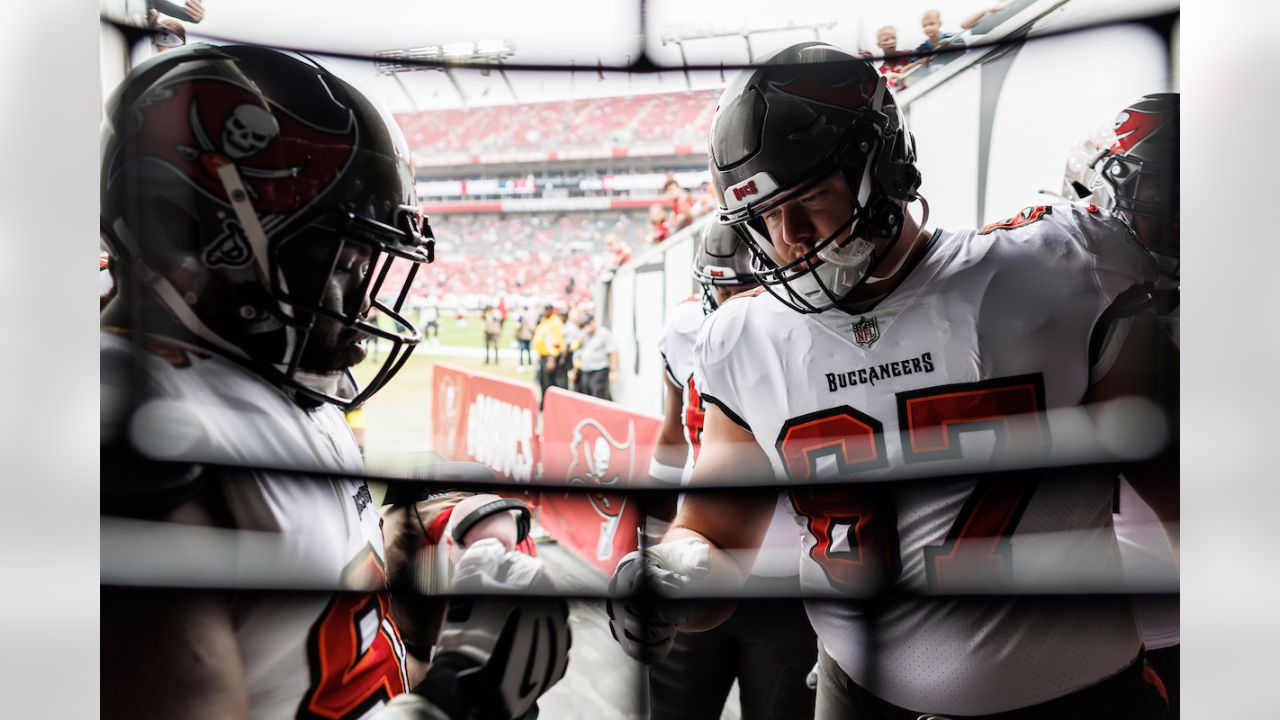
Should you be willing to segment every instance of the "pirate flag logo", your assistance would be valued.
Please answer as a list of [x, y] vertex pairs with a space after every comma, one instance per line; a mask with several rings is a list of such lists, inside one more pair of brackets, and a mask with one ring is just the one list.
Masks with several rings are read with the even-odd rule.
[[620, 518], [626, 504], [626, 496], [608, 493], [605, 489], [628, 483], [633, 475], [635, 460], [635, 425], [628, 422], [627, 439], [622, 441], [615, 440], [601, 423], [593, 419], [583, 419], [573, 429], [569, 448], [572, 458], [568, 471], [568, 482], [573, 485], [585, 485], [596, 488], [587, 495], [593, 507], [602, 519], [601, 530], [597, 545], [597, 557], [603, 561], [613, 555], [613, 541]]
[[[309, 112], [309, 122], [247, 88], [224, 78], [183, 79], [154, 89], [139, 101], [133, 130], [138, 138], [133, 151], [115, 157], [115, 165], [138, 159], [162, 164], [203, 193], [231, 209], [232, 203], [218, 169], [233, 163], [244, 184], [244, 190], [267, 233], [329, 190], [353, 161], [357, 147], [357, 128], [353, 111], [335, 102], [319, 112]], [[253, 254], [239, 224], [224, 224], [224, 233], [205, 248], [203, 260], [212, 265], [247, 265]], [[317, 115], [324, 117], [324, 126], [315, 124]]]

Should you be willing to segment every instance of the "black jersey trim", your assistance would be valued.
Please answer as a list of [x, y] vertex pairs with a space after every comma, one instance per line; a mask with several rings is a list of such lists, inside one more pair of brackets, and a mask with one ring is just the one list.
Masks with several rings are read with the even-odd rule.
[[754, 434], [748, 424], [734, 411], [719, 399], [701, 392], [700, 397], [705, 402], [709, 402], [717, 407], [727, 416], [738, 425], [750, 433]]

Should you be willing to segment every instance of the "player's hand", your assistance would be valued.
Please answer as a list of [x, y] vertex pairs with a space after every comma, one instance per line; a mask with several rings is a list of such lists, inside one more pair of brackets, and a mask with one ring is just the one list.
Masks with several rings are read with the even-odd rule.
[[484, 538], [469, 545], [459, 560], [453, 573], [452, 592], [471, 594], [513, 594], [528, 590], [541, 580], [544, 566], [542, 560], [515, 550], [507, 551], [498, 538]]
[[425, 679], [413, 690], [451, 720], [503, 720], [524, 717], [539, 697], [564, 676], [567, 667], [571, 636], [568, 624], [568, 605], [563, 599], [522, 599], [489, 597], [475, 600], [456, 600], [452, 602], [437, 644], [437, 650]]
[[185, 8], [193, 23], [200, 23], [204, 16], [204, 9], [201, 0], [188, 0], [185, 4]]
[[610, 597], [606, 604], [611, 633], [628, 655], [643, 663], [650, 664], [661, 659], [669, 652], [679, 627], [692, 611], [687, 604], [660, 597], [687, 587], [710, 572], [710, 550], [705, 542], [690, 538], [653, 546], [643, 551], [634, 551], [621, 559], [610, 585]]

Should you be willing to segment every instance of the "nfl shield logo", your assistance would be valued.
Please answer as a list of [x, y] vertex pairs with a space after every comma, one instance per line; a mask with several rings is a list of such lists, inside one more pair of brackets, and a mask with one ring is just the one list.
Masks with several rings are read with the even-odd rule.
[[852, 330], [854, 342], [859, 346], [867, 349], [879, 339], [879, 332], [877, 319], [874, 317], [868, 319], [864, 317], [853, 323]]

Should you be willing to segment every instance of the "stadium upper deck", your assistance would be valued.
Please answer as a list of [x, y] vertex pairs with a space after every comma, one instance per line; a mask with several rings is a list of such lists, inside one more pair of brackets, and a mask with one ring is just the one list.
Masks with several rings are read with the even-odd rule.
[[695, 155], [705, 152], [705, 140], [719, 91], [699, 91], [548, 102], [395, 114], [406, 135], [419, 166], [474, 165], [566, 159], [666, 155]]

